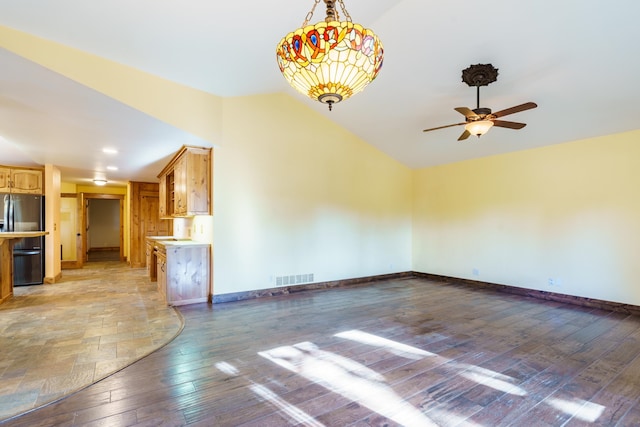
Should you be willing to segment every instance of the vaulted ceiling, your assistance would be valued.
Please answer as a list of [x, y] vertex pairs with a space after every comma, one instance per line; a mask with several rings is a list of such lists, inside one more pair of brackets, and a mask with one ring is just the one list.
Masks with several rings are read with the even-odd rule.
[[[294, 92], [280, 75], [275, 60], [275, 45], [283, 35], [301, 25], [314, 0], [289, 0], [216, 2], [200, 0], [111, 0], [105, 3], [80, 0], [0, 0], [0, 25], [66, 45], [222, 97], [286, 92], [411, 168], [417, 168], [638, 129], [640, 56], [638, 52], [640, 3], [635, 0], [578, 0], [517, 2], [505, 0], [466, 1], [398, 0], [343, 0], [354, 21], [376, 31], [385, 47], [385, 63], [379, 76], [363, 93], [335, 106], [333, 111]], [[109, 172], [110, 180], [151, 180], [176, 148], [174, 143], [211, 144], [1, 48], [0, 49], [0, 164], [55, 164], [61, 168], [65, 180], [91, 179], [111, 162], [98, 149], [106, 145], [127, 148], [127, 159], [119, 158], [118, 172]], [[463, 106], [475, 108], [476, 92], [461, 81], [461, 70], [476, 63], [490, 63], [499, 69], [498, 81], [481, 89], [481, 105], [495, 111], [533, 100], [540, 107], [509, 117], [528, 124], [523, 130], [493, 129], [481, 138], [457, 142], [462, 126], [425, 133], [421, 129], [460, 122], [464, 118], [452, 108]], [[324, 18], [322, 1], [314, 17], [315, 22]]]

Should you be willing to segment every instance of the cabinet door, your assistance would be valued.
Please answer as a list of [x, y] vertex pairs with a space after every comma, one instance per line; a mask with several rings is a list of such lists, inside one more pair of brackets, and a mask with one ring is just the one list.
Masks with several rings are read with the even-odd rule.
[[157, 282], [158, 290], [161, 296], [163, 302], [167, 302], [166, 294], [167, 276], [166, 256], [163, 254], [157, 253], [156, 259], [157, 261]]
[[173, 214], [177, 216], [183, 216], [187, 214], [187, 166], [186, 157], [182, 156], [174, 165], [174, 210]]
[[42, 171], [23, 169], [11, 169], [11, 193], [42, 194]]
[[186, 183], [187, 181], [186, 190], [187, 212], [190, 215], [210, 215], [210, 152], [203, 150], [194, 150], [187, 153]]
[[209, 247], [199, 246], [201, 247], [177, 247], [167, 248], [166, 289], [166, 296], [168, 304], [173, 305], [181, 305], [207, 301], [209, 289]]
[[152, 282], [157, 281], [157, 261], [152, 241], [147, 240], [145, 244], [146, 267], [149, 279]]
[[8, 168], [0, 168], [0, 192], [9, 192], [10, 190], [10, 180], [11, 178], [10, 173], [10, 169]]
[[205, 148], [183, 146], [161, 173], [161, 191], [166, 191], [166, 195], [161, 197], [161, 201], [166, 200], [164, 207], [159, 208], [161, 218], [184, 217], [198, 215], [211, 215], [211, 159], [212, 153], [211, 149]]
[[160, 219], [168, 217], [167, 208], [167, 178], [165, 174], [160, 177], [159, 190], [159, 215]]

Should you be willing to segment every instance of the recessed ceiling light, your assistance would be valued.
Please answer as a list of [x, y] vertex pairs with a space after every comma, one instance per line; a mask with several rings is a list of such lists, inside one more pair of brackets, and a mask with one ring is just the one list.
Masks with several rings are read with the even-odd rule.
[[107, 166], [107, 170], [113, 171], [117, 171], [118, 169], [118, 167], [116, 166]]
[[102, 179], [95, 179], [92, 181], [96, 184], [94, 185], [102, 186], [106, 185], [107, 181], [108, 180]]
[[103, 152], [109, 154], [117, 154], [118, 152], [119, 151], [113, 148], [103, 148]]

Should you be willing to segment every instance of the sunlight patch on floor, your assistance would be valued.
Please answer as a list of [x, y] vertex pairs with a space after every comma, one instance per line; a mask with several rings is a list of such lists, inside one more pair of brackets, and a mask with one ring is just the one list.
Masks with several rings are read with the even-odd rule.
[[510, 382], [511, 381], [515, 381], [511, 377], [498, 373], [497, 372], [472, 365], [466, 365], [458, 365], [462, 368], [466, 367], [467, 370], [461, 372], [460, 375], [479, 384], [507, 393], [519, 396], [526, 396], [527, 392], [523, 389]]
[[[437, 407], [430, 409], [428, 416], [395, 392], [383, 375], [356, 361], [332, 352], [322, 350], [313, 342], [301, 342], [295, 344], [276, 347], [269, 350], [258, 352], [258, 355], [285, 369], [367, 408], [376, 413], [406, 427], [422, 427], [439, 425], [433, 420], [440, 422], [446, 421], [446, 425], [454, 425], [467, 427], [486, 427], [469, 420], [459, 414]], [[333, 335], [336, 337], [383, 349], [395, 355], [413, 360], [435, 357], [454, 368], [459, 376], [483, 386], [516, 396], [527, 396], [527, 391], [516, 384], [517, 380], [510, 376], [475, 365], [457, 362], [434, 353], [358, 330], [350, 330]], [[311, 427], [323, 427], [323, 424], [307, 413], [264, 386], [250, 381], [249, 389], [256, 395], [280, 410], [282, 415], [296, 424]], [[553, 408], [585, 422], [595, 422], [605, 410], [604, 406], [581, 400], [571, 401], [555, 398], [544, 401]], [[239, 369], [227, 362], [217, 362], [216, 368], [227, 375], [234, 376], [240, 375]]]
[[253, 392], [276, 407], [289, 417], [296, 422], [296, 425], [301, 425], [309, 427], [325, 427], [324, 425], [316, 420], [305, 412], [293, 405], [287, 402], [275, 393], [264, 386], [258, 384], [254, 384], [249, 387]]
[[323, 387], [384, 416], [404, 426], [410, 427], [414, 426], [419, 427], [436, 426], [431, 420], [393, 391], [384, 381], [384, 377], [369, 368], [350, 359], [320, 349], [312, 343], [305, 342], [287, 346], [279, 347], [257, 354]]
[[570, 401], [563, 399], [553, 398], [549, 400], [548, 404], [553, 407], [583, 421], [590, 422], [594, 422], [601, 416], [605, 409], [605, 407], [601, 405], [579, 399], [575, 401]]
[[222, 372], [227, 374], [231, 376], [237, 376], [239, 373], [238, 369], [234, 366], [230, 364], [227, 362], [219, 362], [215, 364], [215, 367]]
[[335, 334], [334, 336], [386, 349], [399, 356], [415, 360], [423, 358], [423, 357], [436, 356], [435, 354], [421, 349], [371, 334], [357, 330], [351, 330]]

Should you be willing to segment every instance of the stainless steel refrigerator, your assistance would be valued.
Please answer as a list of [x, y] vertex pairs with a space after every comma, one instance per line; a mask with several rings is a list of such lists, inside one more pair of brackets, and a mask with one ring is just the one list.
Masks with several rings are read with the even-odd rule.
[[[0, 231], [4, 232], [11, 231], [44, 231], [44, 196], [28, 194], [6, 194], [0, 193], [0, 198], [3, 202], [3, 214], [0, 220]], [[44, 236], [24, 238], [17, 241], [14, 245], [14, 257], [13, 261], [14, 271], [14, 286], [42, 284], [44, 277]]]

